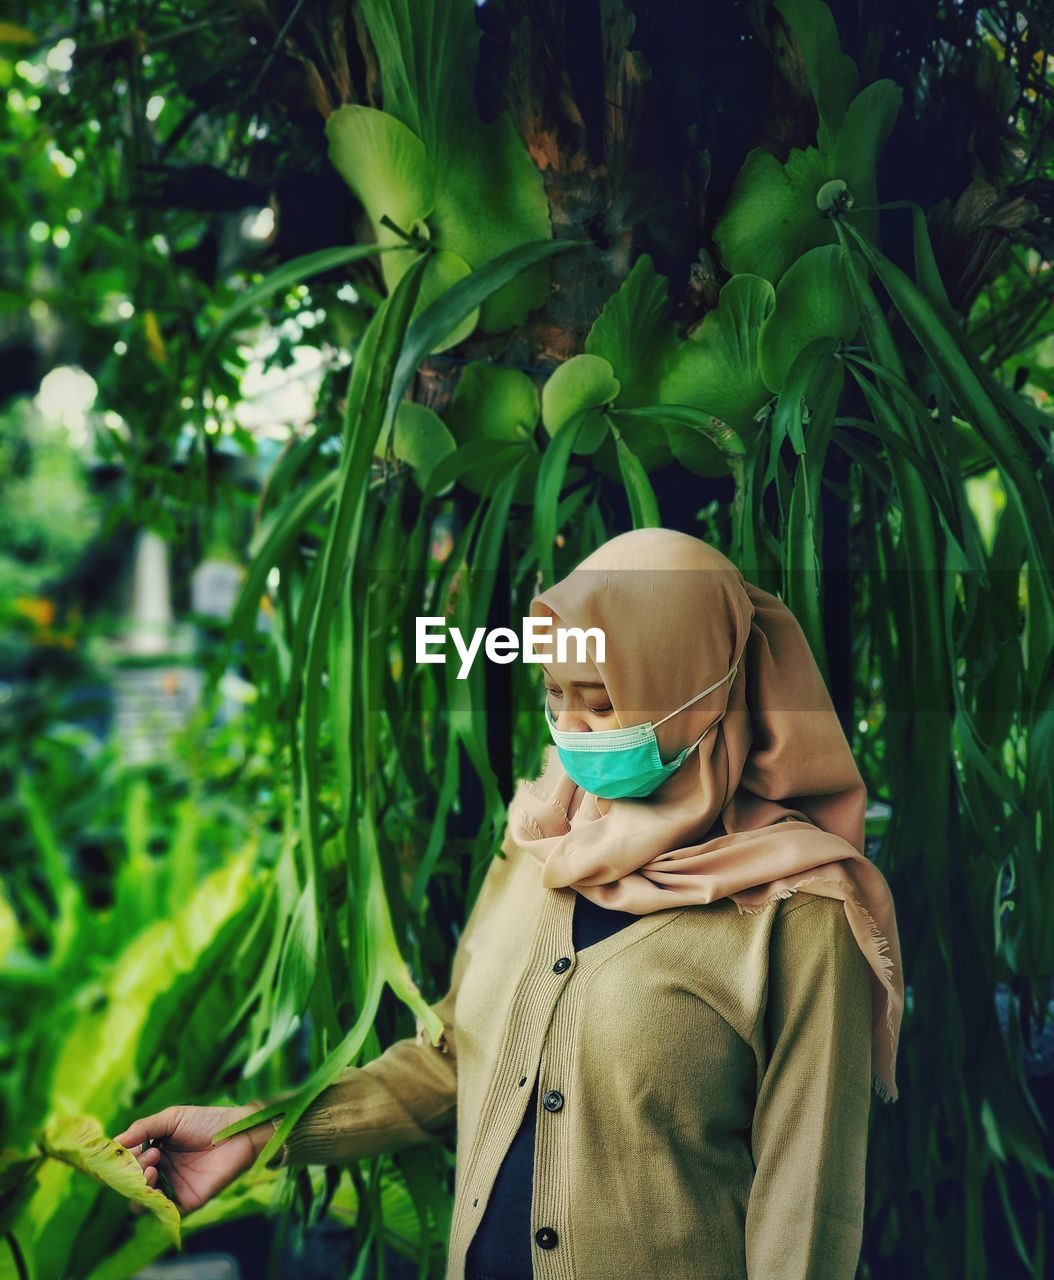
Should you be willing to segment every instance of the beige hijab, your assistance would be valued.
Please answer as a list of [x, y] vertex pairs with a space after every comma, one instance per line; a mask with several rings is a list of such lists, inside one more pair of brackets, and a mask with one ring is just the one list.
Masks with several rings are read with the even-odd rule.
[[[659, 719], [736, 668], [736, 676], [655, 729], [664, 761], [709, 730], [681, 767], [648, 797], [608, 800], [585, 792], [570, 820], [568, 811], [577, 790], [551, 745], [539, 779], [521, 780], [509, 809], [508, 839], [542, 862], [544, 887], [571, 886], [601, 907], [640, 914], [731, 897], [741, 913], [755, 914], [799, 889], [843, 901], [849, 925], [872, 970], [872, 1085], [882, 1101], [896, 1102], [895, 1064], [905, 991], [894, 906], [887, 881], [864, 853], [865, 788], [813, 654], [795, 616], [778, 598], [747, 582], [727, 557], [695, 537], [664, 529], [643, 529], [614, 537], [585, 559], [569, 576], [532, 599], [531, 616], [551, 617], [555, 626], [603, 629], [606, 660], [597, 664], [595, 642], [587, 650], [603, 681], [620, 727]], [[720, 817], [726, 833], [709, 839]]]

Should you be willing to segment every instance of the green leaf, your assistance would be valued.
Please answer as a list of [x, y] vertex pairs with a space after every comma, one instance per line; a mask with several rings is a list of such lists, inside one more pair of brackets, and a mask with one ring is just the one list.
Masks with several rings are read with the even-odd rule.
[[828, 221], [816, 206], [816, 193], [830, 179], [841, 176], [833, 171], [831, 160], [814, 147], [804, 150], [793, 148], [785, 166], [764, 148], [750, 151], [734, 182], [726, 206], [714, 229], [714, 239], [726, 270], [734, 274], [753, 273], [775, 283], [803, 249], [833, 238]]
[[[331, 114], [326, 123], [330, 160], [363, 205], [379, 245], [405, 245], [403, 237], [381, 220], [385, 215], [406, 232], [427, 218], [436, 204], [436, 178], [434, 167], [420, 138], [393, 116], [365, 105], [343, 105]], [[452, 284], [472, 273], [470, 264], [447, 244], [437, 243], [437, 250], [427, 265], [415, 306], [415, 314], [423, 310]], [[478, 325], [479, 313], [475, 309], [430, 348], [435, 354], [466, 339]], [[406, 254], [383, 257], [382, 266], [386, 287], [390, 294], [412, 261]]]
[[[583, 353], [566, 360], [557, 368], [544, 385], [541, 402], [542, 420], [550, 435], [554, 437], [567, 422], [582, 410], [596, 409], [614, 402], [619, 393], [621, 384], [615, 376], [610, 362], [602, 357]], [[600, 413], [588, 414], [575, 446], [575, 453], [589, 453], [598, 447], [607, 431], [607, 423]]]
[[903, 91], [892, 80], [879, 80], [865, 87], [850, 105], [833, 147], [831, 167], [832, 175], [846, 181], [856, 206], [862, 206], [853, 215], [854, 223], [875, 242], [879, 242], [878, 212], [871, 208], [878, 199], [876, 179], [877, 164], [899, 113], [903, 97]]
[[38, 872], [45, 878], [52, 898], [57, 906], [57, 918], [52, 924], [50, 963], [60, 972], [72, 953], [84, 917], [87, 913], [83, 896], [78, 892], [76, 878], [56, 833], [52, 815], [45, 799], [39, 795], [28, 770], [20, 767], [17, 778], [17, 794], [22, 806], [39, 855]]
[[806, 458], [801, 457], [796, 469], [784, 537], [784, 560], [787, 604], [802, 626], [821, 671], [827, 679], [828, 669], [823, 628], [821, 587], [822, 573], [817, 545], [816, 511], [813, 500], [813, 487]]
[[613, 409], [608, 412], [622, 424], [623, 420], [640, 417], [661, 422], [665, 427], [670, 424], [689, 427], [712, 443], [720, 452], [728, 457], [737, 459], [745, 454], [746, 447], [740, 435], [725, 423], [707, 412], [688, 405], [664, 403], [630, 409]]
[[660, 381], [659, 400], [664, 403], [692, 406], [726, 423], [748, 440], [756, 433], [755, 415], [771, 396], [761, 376], [758, 359], [758, 344], [763, 325], [775, 305], [774, 287], [761, 276], [746, 274], [733, 276], [721, 290], [718, 307], [706, 315], [700, 327], [681, 344]]
[[[384, 111], [358, 104], [346, 104], [331, 113], [325, 125], [330, 161], [361, 203], [380, 246], [406, 243], [398, 233], [380, 221], [385, 214], [407, 233], [414, 222], [426, 219], [436, 204], [436, 174], [424, 143], [402, 122]], [[406, 254], [381, 259], [385, 282], [389, 293], [410, 265]]]
[[[735, 180], [730, 196], [713, 233], [726, 269], [734, 273], [753, 272], [777, 283], [790, 264], [808, 249], [836, 241], [832, 221], [816, 205], [817, 194], [830, 180], [843, 179], [856, 205], [872, 205], [877, 198], [875, 176], [877, 162], [898, 114], [903, 93], [891, 80], [881, 80], [869, 85], [850, 102], [838, 132], [825, 137], [821, 128], [821, 148], [792, 149], [784, 166], [768, 150], [752, 150]], [[876, 214], [863, 210], [853, 216], [877, 239]]]
[[1043, 653], [1054, 643], [1054, 591], [1048, 569], [1054, 561], [1054, 517], [1012, 420], [1008, 418], [998, 398], [989, 391], [986, 375], [946, 313], [848, 222], [843, 223], [845, 234], [874, 271], [924, 352], [944, 381], [960, 409], [983, 436], [1001, 468], [1010, 498], [1019, 505], [1026, 533], [1037, 592], [1034, 638], [1038, 638]]
[[[896, 452], [906, 458], [920, 474], [938, 502], [943, 504], [943, 487], [938, 484], [937, 476], [904, 436], [898, 434], [887, 424], [893, 413], [871, 385], [858, 374], [851, 364], [850, 370], [863, 389], [876, 416], [882, 416], [882, 423], [853, 417], [837, 419], [839, 426], [851, 426], [875, 436], [885, 447], [888, 453]], [[858, 461], [860, 448], [867, 448], [847, 437], [842, 431], [836, 431], [835, 435], [840, 445], [850, 451], [856, 445]], [[882, 482], [888, 486], [892, 484], [887, 469]], [[941, 507], [947, 523], [949, 513]], [[976, 566], [978, 574], [983, 572], [983, 566]], [[875, 407], [880, 404], [885, 406], [879, 410]], [[963, 552], [964, 561], [968, 559]]]
[[[44, 1162], [44, 1157], [37, 1153], [30, 1155], [10, 1147], [0, 1148], [0, 1237], [12, 1230], [34, 1189], [36, 1174]], [[5, 1276], [4, 1272], [0, 1269], [0, 1276]]]
[[806, 404], [806, 393], [820, 365], [832, 355], [835, 345], [831, 339], [821, 338], [808, 344], [796, 357], [780, 390], [772, 420], [772, 437], [770, 445], [771, 462], [765, 477], [766, 484], [773, 478], [775, 461], [778, 457], [784, 440], [789, 437], [795, 453], [801, 456], [807, 451], [803, 430], [803, 408]]
[[[476, 104], [473, 70], [478, 63], [481, 32], [472, 6], [456, 0], [434, 0], [409, 12], [403, 0], [364, 0], [362, 12], [377, 54], [385, 108], [422, 141], [436, 173], [436, 206], [428, 217], [434, 243], [457, 254], [475, 270], [521, 244], [551, 238], [552, 228], [542, 175], [520, 137], [507, 110], [487, 124], [481, 120]], [[543, 304], [548, 294], [549, 270], [546, 260], [538, 259], [483, 302], [478, 326], [486, 333], [497, 333], [523, 323], [531, 309]]]
[[629, 503], [634, 528], [661, 527], [661, 518], [656, 498], [643, 465], [627, 445], [617, 427], [611, 426], [617, 445], [619, 466]]
[[[633, 411], [632, 416], [620, 419], [620, 427], [626, 444], [640, 460], [646, 472], [656, 471], [670, 464], [674, 457], [667, 437], [666, 424], [658, 414], [638, 414]], [[596, 470], [614, 479], [619, 479], [621, 474], [617, 462], [617, 451], [613, 438], [607, 434], [593, 457]]]
[[774, 309], [762, 328], [759, 345], [760, 367], [765, 384], [774, 392], [781, 388], [798, 354], [819, 338], [851, 339], [860, 328], [859, 315], [844, 270], [841, 251], [836, 245], [811, 249], [788, 269], [777, 288]]
[[[318, 894], [325, 870], [322, 864], [319, 809], [322, 678], [328, 652], [329, 628], [338, 597], [339, 583], [350, 560], [353, 565], [358, 557], [369, 470], [387, 413], [394, 415], [400, 396], [392, 397], [399, 352], [405, 355], [410, 319], [428, 257], [421, 254], [374, 315], [352, 367], [345, 407], [343, 448], [337, 497], [321, 557], [321, 577], [309, 624], [309, 634], [304, 665], [294, 670], [294, 687], [301, 687], [300, 740], [308, 746], [299, 753], [299, 785], [301, 797], [301, 835], [306, 871]], [[462, 316], [457, 315], [439, 332], [445, 334]], [[469, 284], [466, 280], [448, 290], [446, 297]], [[355, 763], [362, 769], [361, 757]]]
[[[411, 321], [426, 310], [435, 301], [443, 297], [451, 287], [470, 276], [471, 268], [464, 258], [449, 249], [439, 248], [430, 258], [422, 278], [421, 286], [412, 314]], [[480, 314], [479, 308], [475, 308], [431, 347], [428, 354], [438, 354], [462, 342], [471, 335], [478, 326]]]
[[608, 300], [585, 340], [585, 353], [605, 358], [617, 373], [621, 388], [616, 402], [619, 408], [629, 408], [653, 402], [661, 398], [658, 392], [659, 379], [665, 366], [681, 345], [672, 320], [672, 305], [668, 294], [666, 278], [656, 272], [650, 255], [645, 253], [639, 257], [621, 286]]
[[232, 918], [251, 902], [255, 848], [250, 844], [205, 878], [175, 917], [158, 919], [127, 941], [98, 980], [98, 1000], [85, 1007], [63, 1027], [51, 1077], [50, 1101], [54, 1112], [107, 1114], [115, 1099], [131, 1096], [141, 1081], [134, 1055], [156, 1012], [156, 1002], [166, 993], [177, 991], [181, 982], [192, 979], [203, 957]]
[[[729, 474], [730, 463], [706, 436], [698, 431], [686, 427], [670, 419], [664, 419], [663, 426], [672, 455], [681, 465], [694, 474], [707, 478]], [[718, 419], [710, 419], [714, 424], [718, 423]]]
[[775, 0], [775, 7], [787, 23], [802, 51], [810, 90], [820, 118], [820, 142], [837, 134], [848, 106], [858, 91], [859, 73], [853, 60], [843, 53], [836, 25], [830, 9], [822, 0]]
[[[522, 457], [521, 445], [491, 440], [478, 440], [459, 447], [452, 453], [442, 458], [432, 471], [422, 500], [425, 505], [455, 481], [460, 480], [474, 492], [482, 493], [493, 484], [493, 477], [504, 473], [513, 462]], [[471, 473], [474, 477], [471, 487], [464, 478]]]
[[566, 250], [586, 246], [590, 242], [581, 240], [542, 241], [522, 244], [473, 271], [472, 275], [456, 283], [412, 320], [400, 351], [386, 410], [386, 420], [393, 419], [398, 403], [402, 399], [410, 380], [424, 357], [435, 348], [436, 343], [467, 315], [503, 286], [536, 263]]
[[[294, 906], [278, 959], [273, 995], [267, 1004], [266, 1033], [261, 1042], [243, 1064], [242, 1078], [249, 1078], [261, 1069], [273, 1053], [297, 1031], [316, 976], [316, 960], [319, 943], [318, 915], [312, 884], [306, 884]], [[278, 926], [284, 929], [286, 920], [282, 916]]]
[[[239, 1178], [181, 1220], [183, 1238], [222, 1225], [226, 1228], [235, 1221], [251, 1217], [258, 1218], [267, 1214], [275, 1200], [276, 1182], [284, 1176], [281, 1171], [265, 1169], [259, 1172], [255, 1167], [242, 1173]], [[147, 1264], [168, 1252], [169, 1247], [157, 1219], [150, 1215], [140, 1213], [132, 1224], [125, 1224], [118, 1243], [113, 1244], [89, 1272], [82, 1272], [86, 1280], [126, 1280], [144, 1272]], [[355, 1195], [350, 1183], [341, 1191], [346, 1195]], [[8, 1278], [1, 1269], [0, 1276]]]
[[534, 541], [540, 573], [545, 582], [552, 581], [554, 569], [554, 548], [557, 529], [557, 511], [570, 456], [580, 430], [591, 410], [583, 408], [561, 427], [543, 453], [537, 479], [533, 526]]
[[925, 211], [916, 202], [908, 202], [912, 215], [913, 239], [915, 258], [916, 278], [920, 288], [926, 293], [932, 303], [949, 315], [953, 312], [941, 275], [938, 268], [928, 227]]
[[322, 506], [332, 498], [337, 489], [338, 473], [334, 471], [301, 490], [296, 490], [270, 513], [254, 534], [248, 550], [249, 566], [228, 624], [228, 636], [233, 640], [254, 625], [269, 572], [290, 550], [299, 534]]
[[170, 1245], [180, 1248], [180, 1215], [176, 1203], [162, 1192], [148, 1185], [144, 1171], [130, 1151], [106, 1137], [98, 1120], [90, 1116], [75, 1116], [52, 1122], [43, 1132], [38, 1145], [46, 1155], [69, 1165], [97, 1181], [112, 1188], [127, 1199], [145, 1206], [158, 1220]]
[[832, 151], [833, 176], [846, 180], [856, 204], [871, 204], [876, 200], [875, 173], [876, 165], [896, 121], [903, 100], [903, 90], [890, 79], [874, 81], [864, 88], [850, 104]]
[[423, 405], [403, 400], [398, 407], [395, 423], [393, 449], [396, 457], [411, 466], [415, 482], [423, 492], [427, 489], [429, 480], [439, 462], [457, 449], [456, 441], [444, 422], [434, 411]]
[[609, 412], [618, 422], [629, 447], [636, 448], [633, 433], [625, 428], [637, 417], [659, 425], [663, 431], [672, 456], [693, 473], [706, 477], [726, 475], [732, 463], [746, 452], [743, 440], [731, 427], [709, 413], [687, 405], [663, 403], [629, 410], [616, 409]]
[[[461, 444], [480, 439], [496, 440], [519, 446], [524, 453], [534, 457], [533, 466], [529, 458], [519, 475], [513, 501], [528, 505], [533, 499], [539, 454], [533, 438], [541, 407], [538, 392], [530, 377], [520, 369], [504, 368], [480, 361], [467, 365], [461, 374], [446, 412], [445, 420], [454, 440]], [[487, 473], [485, 469], [473, 469], [464, 474], [464, 484], [474, 492], [482, 492]]]
[[1029, 732], [1025, 795], [1032, 810], [1037, 812], [1054, 800], [1054, 653], [1048, 659], [1045, 678], [1038, 683], [1029, 711]]
[[446, 413], [446, 422], [459, 445], [474, 439], [492, 439], [520, 443], [532, 437], [539, 417], [540, 403], [537, 389], [531, 378], [521, 370], [478, 361], [466, 366], [461, 373]]
[[[445, 171], [432, 223], [438, 243], [458, 253], [476, 269], [516, 247], [552, 236], [549, 207], [541, 176], [507, 112], [503, 112], [494, 122], [473, 128]], [[549, 295], [549, 262], [541, 258], [487, 299], [481, 308], [479, 326], [484, 333], [500, 333], [523, 324], [532, 310], [543, 305]]]

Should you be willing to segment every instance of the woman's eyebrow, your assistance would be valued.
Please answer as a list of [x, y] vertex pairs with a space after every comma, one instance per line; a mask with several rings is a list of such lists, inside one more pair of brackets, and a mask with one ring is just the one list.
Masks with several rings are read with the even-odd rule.
[[[601, 682], [593, 682], [571, 681], [572, 687], [589, 688], [595, 688], [606, 689], [606, 685]], [[555, 679], [543, 664], [543, 671], [555, 681]]]

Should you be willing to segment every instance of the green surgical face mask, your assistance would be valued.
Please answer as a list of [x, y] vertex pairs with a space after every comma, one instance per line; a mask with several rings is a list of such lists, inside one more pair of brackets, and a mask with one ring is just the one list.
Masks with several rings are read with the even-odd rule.
[[713, 725], [668, 763], [662, 763], [655, 731], [657, 726], [735, 677], [738, 663], [727, 675], [654, 724], [650, 721], [640, 725], [594, 732], [570, 732], [557, 729], [546, 697], [544, 705], [545, 717], [562, 763], [571, 780], [584, 790], [601, 798], [634, 798], [648, 795], [677, 770]]

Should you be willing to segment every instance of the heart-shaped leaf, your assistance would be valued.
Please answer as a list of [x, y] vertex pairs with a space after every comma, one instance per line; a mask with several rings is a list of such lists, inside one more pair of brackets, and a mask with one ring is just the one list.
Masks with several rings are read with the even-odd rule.
[[[436, 203], [436, 181], [434, 168], [422, 140], [394, 116], [378, 109], [356, 104], [348, 104], [340, 107], [329, 116], [325, 126], [331, 162], [359, 200], [371, 222], [378, 244], [403, 244], [402, 237], [380, 220], [385, 215], [408, 233], [414, 221], [426, 219]], [[408, 268], [411, 254], [382, 256], [382, 268], [389, 293]]]
[[[836, 130], [820, 125], [820, 148], [793, 149], [783, 166], [768, 150], [751, 150], [735, 180], [729, 198], [713, 233], [724, 265], [733, 273], [754, 272], [776, 283], [790, 264], [810, 248], [836, 242], [832, 221], [817, 205], [818, 191], [835, 178], [844, 181], [856, 206], [876, 203], [875, 166], [899, 112], [903, 92], [890, 80], [879, 80], [867, 86], [849, 104]], [[861, 229], [877, 243], [877, 224], [874, 212], [861, 212], [854, 216]], [[838, 110], [832, 106], [830, 120], [837, 118]]]
[[[614, 402], [622, 388], [609, 361], [603, 357], [582, 353], [567, 360], [556, 369], [544, 386], [542, 396], [542, 420], [550, 435], [555, 436], [562, 426], [581, 410], [596, 409]], [[600, 445], [609, 428], [601, 413], [589, 414], [578, 434], [573, 452], [583, 454], [590, 453]]]
[[[462, 372], [445, 415], [445, 422], [457, 444], [462, 445], [478, 440], [503, 441], [517, 446], [536, 456], [526, 462], [518, 477], [513, 498], [516, 503], [528, 504], [532, 503], [537, 472], [538, 452], [534, 440], [534, 431], [538, 420], [540, 404], [537, 388], [528, 375], [521, 370], [496, 366], [482, 361], [467, 365]], [[491, 470], [487, 467], [476, 467], [466, 472], [462, 479], [468, 489], [482, 494]]]
[[518, 442], [532, 436], [538, 420], [540, 405], [537, 388], [529, 376], [523, 371], [478, 361], [467, 365], [462, 371], [445, 416], [446, 423], [458, 444], [481, 438]]
[[660, 400], [665, 403], [692, 406], [730, 425], [748, 441], [756, 432], [754, 417], [771, 394], [759, 370], [758, 344], [762, 328], [774, 307], [776, 294], [770, 282], [755, 274], [734, 275], [721, 290], [718, 307], [706, 316], [701, 326], [681, 345], [660, 383]]
[[[348, 103], [331, 114], [326, 123], [330, 160], [363, 205], [379, 245], [404, 244], [404, 239], [381, 219], [386, 216], [407, 232], [431, 215], [436, 202], [436, 170], [420, 137], [393, 115], [370, 107]], [[440, 243], [425, 271], [412, 315], [417, 316], [450, 286], [471, 273], [470, 264], [448, 245]], [[382, 270], [389, 295], [411, 264], [414, 254], [390, 253], [381, 256]], [[465, 339], [476, 327], [480, 316], [477, 308], [431, 348], [437, 353]]]
[[798, 354], [818, 338], [851, 339], [859, 329], [860, 319], [845, 273], [841, 248], [835, 246], [823, 246], [809, 251], [788, 269], [776, 290], [774, 309], [762, 327], [759, 348], [761, 373], [767, 386], [774, 392], [780, 389]]
[[737, 175], [724, 210], [715, 227], [714, 236], [723, 264], [732, 274], [753, 273], [775, 283], [804, 247], [835, 239], [828, 220], [816, 205], [816, 194], [825, 183], [837, 176], [831, 160], [815, 148], [794, 149], [783, 166], [769, 151], [752, 149]]
[[394, 431], [393, 449], [396, 457], [411, 467], [416, 485], [424, 492], [435, 468], [441, 460], [456, 449], [456, 441], [442, 419], [430, 407], [404, 400], [398, 407]]
[[680, 345], [672, 318], [672, 307], [665, 278], [656, 272], [650, 255], [642, 254], [618, 290], [610, 297], [591, 328], [584, 345], [585, 353], [605, 358], [617, 372], [621, 388], [616, 402], [620, 409], [653, 403], [658, 399], [658, 383], [663, 370]]

